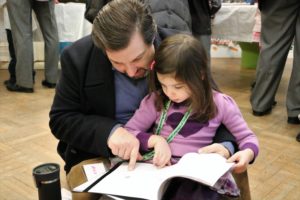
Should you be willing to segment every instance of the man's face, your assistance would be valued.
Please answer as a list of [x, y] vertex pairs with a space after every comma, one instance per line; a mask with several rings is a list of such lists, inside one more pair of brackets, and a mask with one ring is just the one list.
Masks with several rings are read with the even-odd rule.
[[153, 44], [149, 45], [146, 45], [141, 36], [140, 33], [136, 32], [132, 37], [129, 43], [128, 47], [125, 47], [127, 48], [121, 50], [115, 51], [106, 50], [106, 53], [114, 68], [119, 71], [119, 72], [124, 73], [128, 76], [134, 79], [138, 79], [139, 78], [144, 77], [149, 68], [151, 62], [152, 62], [155, 50], [154, 51], [154, 46]]

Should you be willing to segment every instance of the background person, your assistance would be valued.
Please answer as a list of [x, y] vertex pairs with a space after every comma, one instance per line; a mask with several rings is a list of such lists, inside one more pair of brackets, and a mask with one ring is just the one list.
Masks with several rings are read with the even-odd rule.
[[263, 0], [258, 2], [261, 13], [262, 26], [261, 29], [261, 47], [256, 74], [256, 82], [253, 88], [250, 100], [254, 116], [261, 116], [270, 114], [273, 108], [275, 100], [275, 96], [280, 82], [290, 47], [294, 40], [293, 70], [292, 68], [286, 99], [287, 115], [287, 122], [293, 124], [300, 124], [298, 117], [300, 110], [300, 30], [300, 1], [296, 0], [287, 1], [273, 0]]
[[56, 0], [9, 0], [7, 3], [9, 18], [10, 20], [17, 60], [16, 69], [16, 84], [9, 84], [6, 86], [9, 91], [30, 93], [34, 92], [33, 85], [33, 76], [32, 71], [34, 67], [33, 56], [33, 44], [32, 21], [32, 9], [35, 13], [41, 29], [45, 44], [45, 78], [42, 82], [42, 85], [48, 88], [55, 88], [58, 77], [59, 42], [54, 9], [54, 3], [59, 2]]
[[10, 59], [8, 66], [9, 76], [8, 80], [6, 80], [4, 81], [4, 85], [12, 84], [16, 83], [16, 72], [15, 74], [16, 59], [13, 41], [10, 25], [7, 9], [6, 2], [6, 0], [2, 0], [0, 1], [0, 5], [3, 9], [3, 17], [4, 27], [6, 32], [6, 36], [8, 44], [8, 47]]

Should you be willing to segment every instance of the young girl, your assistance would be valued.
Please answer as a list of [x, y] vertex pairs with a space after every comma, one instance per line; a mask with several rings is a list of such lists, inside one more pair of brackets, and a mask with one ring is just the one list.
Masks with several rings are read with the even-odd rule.
[[[202, 147], [210, 145], [218, 127], [223, 123], [236, 139], [240, 151], [236, 153], [231, 161], [237, 161], [243, 158], [247, 164], [255, 159], [258, 153], [258, 141], [255, 135], [248, 127], [238, 107], [232, 98], [222, 93], [216, 88], [212, 88], [207, 69], [207, 58], [204, 50], [200, 42], [191, 36], [182, 34], [178, 34], [167, 38], [163, 41], [155, 55], [150, 74], [150, 88], [152, 92], [143, 99], [139, 108], [125, 126], [131, 132], [140, 140], [140, 151], [143, 152], [151, 151], [143, 155], [145, 160], [151, 159], [154, 164], [160, 167], [177, 162], [180, 157], [189, 152], [197, 152]], [[224, 178], [217, 183], [217, 189], [218, 193], [225, 194], [238, 197], [239, 193], [230, 173]], [[192, 192], [197, 194], [197, 188]], [[187, 184], [183, 184], [184, 191]], [[189, 187], [192, 187], [189, 182]]]

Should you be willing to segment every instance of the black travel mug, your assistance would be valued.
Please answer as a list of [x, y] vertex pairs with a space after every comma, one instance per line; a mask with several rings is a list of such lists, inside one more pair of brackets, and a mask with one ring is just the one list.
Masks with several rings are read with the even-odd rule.
[[33, 173], [34, 181], [38, 190], [39, 200], [61, 200], [60, 175], [59, 177], [60, 169], [60, 168], [58, 164], [54, 163], [47, 163], [38, 166], [33, 169]]

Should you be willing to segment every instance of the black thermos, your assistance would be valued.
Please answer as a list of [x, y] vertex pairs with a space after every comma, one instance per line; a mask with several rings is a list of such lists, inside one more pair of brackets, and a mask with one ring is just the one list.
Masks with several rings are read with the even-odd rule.
[[38, 166], [33, 169], [33, 175], [36, 186], [38, 189], [39, 200], [60, 200], [62, 199], [61, 195], [60, 180], [59, 172], [60, 174], [60, 168], [58, 164], [54, 163], [47, 163]]

